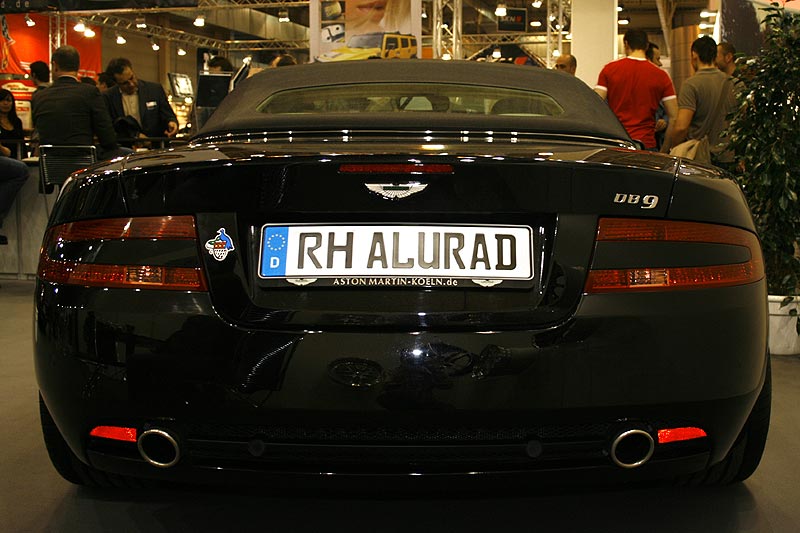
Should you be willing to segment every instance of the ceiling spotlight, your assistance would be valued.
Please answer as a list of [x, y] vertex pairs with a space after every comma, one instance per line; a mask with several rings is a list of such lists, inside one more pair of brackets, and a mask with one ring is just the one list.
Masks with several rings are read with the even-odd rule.
[[282, 23], [286, 23], [290, 22], [290, 20], [289, 13], [287, 9], [282, 9], [278, 11], [278, 21]]
[[492, 57], [495, 59], [499, 59], [502, 57], [502, 53], [500, 48], [495, 48], [492, 53]]
[[716, 17], [717, 13], [710, 11], [705, 10], [701, 11], [700, 16], [702, 18], [707, 18]]
[[423, 19], [427, 19], [428, 17], [425, 6], [423, 3], [422, 7], [421, 18]]
[[714, 28], [714, 24], [707, 23], [703, 22], [702, 21], [699, 25], [699, 28], [703, 30], [707, 29], [711, 29]]
[[32, 27], [36, 25], [36, 22], [30, 18], [30, 17], [27, 13], [25, 16], [25, 20], [26, 24], [28, 27]]
[[116, 36], [116, 44], [121, 45], [127, 44], [126, 43], [127, 41], [126, 40], [120, 33], [117, 33]]
[[85, 22], [81, 19], [80, 18], [73, 28], [76, 32], [82, 33], [86, 31], [86, 27]]
[[91, 38], [92, 38], [96, 35], [95, 31], [88, 27], [87, 27], [83, 33], [84, 37]]
[[619, 12], [623, 11], [624, 7], [622, 3], [618, 3], [618, 4], [616, 8], [617, 12]]
[[532, 2], [532, 7], [536, 9], [537, 9], [541, 8], [542, 4], [542, 0], [536, 0]]
[[194, 26], [199, 27], [204, 27], [205, 25], [205, 16], [202, 14], [198, 14], [196, 18], [193, 23]]
[[159, 44], [154, 40], [156, 39], [151, 39], [151, 47], [153, 51], [158, 51], [160, 48]]
[[618, 20], [618, 24], [621, 25], [628, 25], [630, 22], [630, 17], [626, 17], [628, 16], [624, 17], [620, 17]]
[[530, 26], [535, 27], [540, 27], [542, 26], [542, 22], [538, 20], [534, 20], [530, 22]]
[[507, 10], [506, 5], [502, 3], [498, 3], [496, 7], [495, 14], [495, 15], [499, 17], [503, 17], [507, 15]]
[[561, 56], [561, 51], [557, 49], [555, 49], [554, 51], [553, 49], [552, 56], [555, 57], [557, 57], [556, 58]]
[[442, 55], [441, 59], [444, 60], [451, 60], [452, 58], [451, 54], [446, 52]]
[[136, 26], [136, 28], [141, 29], [145, 29], [147, 26], [146, 21], [144, 16], [141, 16], [137, 17], [135, 22]]
[[181, 47], [180, 46], [177, 50], [177, 54], [180, 56], [184, 56], [188, 54], [187, 53], [185, 49]]

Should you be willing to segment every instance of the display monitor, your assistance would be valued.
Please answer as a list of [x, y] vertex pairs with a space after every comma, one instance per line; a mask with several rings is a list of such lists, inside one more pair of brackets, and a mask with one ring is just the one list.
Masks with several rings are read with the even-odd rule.
[[196, 101], [196, 105], [202, 107], [217, 107], [225, 96], [228, 94], [232, 73], [201, 73], [198, 77], [198, 87]]
[[168, 73], [168, 77], [170, 82], [172, 93], [174, 97], [183, 98], [194, 98], [194, 93], [191, 79], [188, 75], [180, 73]]

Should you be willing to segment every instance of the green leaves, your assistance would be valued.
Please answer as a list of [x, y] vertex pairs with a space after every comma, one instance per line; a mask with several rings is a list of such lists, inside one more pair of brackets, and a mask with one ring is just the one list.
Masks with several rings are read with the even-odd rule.
[[800, 16], [778, 7], [770, 7], [765, 9], [767, 13], [764, 45], [759, 56], [752, 58], [739, 58], [737, 74], [743, 85], [738, 93], [739, 109], [731, 120], [727, 134], [741, 171], [736, 177], [750, 205], [763, 247], [770, 294], [800, 295], [800, 259], [796, 258], [795, 245], [800, 239], [800, 202], [797, 197], [800, 186], [800, 122], [798, 110], [800, 103], [800, 68], [796, 53], [800, 46]]

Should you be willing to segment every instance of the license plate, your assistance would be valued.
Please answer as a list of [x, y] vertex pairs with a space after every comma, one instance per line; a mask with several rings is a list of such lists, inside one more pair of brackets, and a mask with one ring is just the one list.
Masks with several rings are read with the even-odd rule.
[[[491, 280], [495, 282], [532, 280], [535, 274], [533, 266], [533, 230], [527, 226], [413, 225], [266, 225], [262, 227], [259, 277], [266, 280], [315, 280], [319, 279], [364, 280], [368, 279], [389, 281], [412, 280]], [[411, 283], [418, 287], [426, 283]]]

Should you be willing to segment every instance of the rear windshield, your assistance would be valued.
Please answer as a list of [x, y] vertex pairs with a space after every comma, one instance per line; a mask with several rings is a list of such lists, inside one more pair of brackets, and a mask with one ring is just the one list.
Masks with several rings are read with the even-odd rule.
[[338, 114], [370, 112], [382, 113], [391, 112], [462, 113], [489, 115], [542, 116], [554, 116], [562, 114], [565, 110], [550, 96], [541, 92], [455, 84], [387, 83], [365, 83], [357, 84], [299, 88], [275, 93], [259, 105], [258, 111], [269, 114]]

